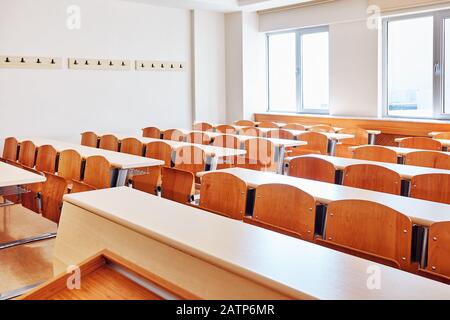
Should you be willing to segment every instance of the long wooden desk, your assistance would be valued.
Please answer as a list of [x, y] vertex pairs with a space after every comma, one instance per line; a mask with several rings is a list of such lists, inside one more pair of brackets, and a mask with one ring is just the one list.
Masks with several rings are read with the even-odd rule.
[[114, 177], [112, 182], [112, 186], [121, 186], [125, 185], [129, 169], [140, 168], [145, 167], [160, 166], [164, 165], [164, 162], [160, 160], [137, 156], [106, 150], [78, 145], [50, 139], [40, 138], [20, 138], [19, 141], [31, 140], [37, 147], [44, 145], [52, 145], [58, 153], [70, 149], [77, 151], [83, 158], [87, 158], [91, 156], [102, 156], [106, 158], [114, 168]]
[[[430, 151], [428, 150], [417, 149], [409, 148], [404, 148], [398, 147], [384, 146], [384, 147], [389, 149], [392, 150], [397, 153], [398, 157], [402, 158], [408, 154], [411, 153], [421, 151]], [[362, 145], [360, 146], [350, 147], [350, 150], [354, 151], [355, 150], [358, 148], [364, 147], [368, 145]], [[431, 151], [434, 152], [438, 152], [450, 155], [450, 152], [438, 151]]]
[[[237, 221], [209, 213], [127, 188], [116, 188], [66, 196], [55, 248], [55, 274], [65, 273], [68, 266], [77, 264], [102, 250], [106, 249], [173, 284], [203, 299], [450, 299], [450, 286], [381, 265]], [[374, 267], [380, 270], [382, 277], [382, 287], [371, 291], [368, 287], [369, 273]]]
[[[444, 150], [449, 147], [450, 147], [450, 140], [444, 139], [433, 139], [441, 143], [443, 148], [444, 148]], [[403, 140], [407, 138], [399, 138], [395, 139], [396, 144], [397, 143], [399, 143]]]

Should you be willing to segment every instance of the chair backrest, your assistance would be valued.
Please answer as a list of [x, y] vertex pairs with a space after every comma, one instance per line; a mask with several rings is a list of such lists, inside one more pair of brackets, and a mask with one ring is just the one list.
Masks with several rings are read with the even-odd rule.
[[185, 147], [180, 147], [175, 150], [175, 157], [174, 161], [175, 165], [175, 168], [182, 170], [191, 172], [191, 173], [195, 174], [199, 172], [205, 171], [206, 163], [206, 155], [204, 151], [198, 147], [194, 146], [183, 146]]
[[433, 138], [437, 139], [450, 140], [450, 132], [443, 132], [438, 134]]
[[238, 120], [240, 121], [236, 121], [235, 124], [236, 125], [240, 126], [244, 126], [255, 127], [256, 123], [250, 120]]
[[418, 151], [416, 152], [412, 152], [405, 155], [405, 164], [408, 165], [433, 168], [450, 170], [450, 155], [438, 152], [430, 151]]
[[233, 219], [242, 220], [245, 214], [247, 198], [247, 184], [239, 178], [231, 174], [219, 172], [212, 172], [202, 176], [200, 195], [200, 206], [201, 208]]
[[153, 195], [157, 195], [157, 189], [161, 182], [161, 167], [155, 166], [157, 167], [151, 167], [147, 168], [147, 174], [137, 175], [133, 176], [132, 181], [132, 186], [133, 188]]
[[261, 122], [258, 126], [258, 127], [263, 128], [279, 128], [278, 124], [274, 123], [276, 122], [265, 121], [263, 122]]
[[2, 156], [3, 159], [13, 161], [17, 161], [18, 151], [18, 142], [16, 138], [12, 137], [7, 137], [4, 142], [4, 146]]
[[306, 129], [304, 125], [296, 123], [289, 123], [291, 124], [287, 124], [281, 128], [283, 129], [290, 130], [294, 130], [305, 131]]
[[430, 138], [420, 137], [409, 137], [411, 138], [406, 138], [400, 141], [399, 143], [399, 147], [406, 148], [418, 149], [429, 150], [439, 151], [442, 150], [442, 144], [438, 141], [434, 140]]
[[143, 143], [137, 139], [132, 137], [124, 139], [121, 141], [120, 152], [123, 153], [139, 156], [143, 156]]
[[336, 130], [332, 127], [328, 125], [313, 125], [309, 130], [309, 131], [313, 132], [317, 132], [334, 133], [335, 131]]
[[104, 135], [100, 137], [99, 148], [106, 150], [114, 151], [118, 152], [119, 150], [119, 141], [117, 137], [113, 135]]
[[146, 151], [145, 156], [149, 158], [157, 159], [165, 162], [165, 166], [170, 167], [171, 167], [172, 159], [172, 154], [173, 150], [171, 146], [163, 141], [154, 141], [156, 142], [151, 142], [146, 145]]
[[401, 194], [401, 176], [396, 172], [381, 166], [368, 164], [359, 164], [355, 165], [347, 166], [344, 171], [343, 185], [350, 187], [363, 189], [399, 195]]
[[259, 170], [276, 170], [275, 155], [275, 145], [270, 141], [266, 139], [262, 138], [253, 138], [245, 141], [244, 143], [244, 147], [247, 153], [246, 153], [245, 157], [248, 168]]
[[396, 152], [388, 148], [380, 146], [370, 145], [372, 146], [365, 146], [357, 148], [353, 152], [353, 158], [358, 159], [372, 161], [384, 162], [389, 163], [394, 163], [394, 164], [398, 163], [398, 157]]
[[409, 217], [388, 207], [378, 203], [361, 200], [343, 200], [333, 202], [328, 205], [325, 231], [323, 241], [333, 247], [342, 251], [362, 256], [362, 257], [389, 264], [394, 267], [409, 270], [411, 262], [412, 222]]
[[81, 134], [81, 145], [90, 147], [97, 148], [98, 144], [98, 135], [93, 132], [89, 131]]
[[111, 187], [111, 170], [112, 168], [108, 160], [102, 156], [92, 156], [87, 158], [85, 167], [84, 176], [83, 182], [92, 186], [98, 189], [105, 189]]
[[333, 164], [323, 159], [315, 157], [301, 156], [303, 157], [297, 157], [290, 159], [289, 164], [289, 176], [319, 181], [329, 183], [335, 183], [336, 175], [336, 170]]
[[20, 144], [19, 157], [18, 159], [19, 163], [32, 169], [35, 165], [36, 152], [36, 148], [35, 144], [31, 141], [22, 141]]
[[450, 174], [426, 174], [422, 175], [418, 175], [413, 177], [411, 181], [410, 197], [414, 198], [436, 202], [450, 204]]
[[73, 179], [71, 183], [72, 185], [71, 191], [70, 193], [72, 194], [84, 192], [93, 191], [97, 189], [97, 188], [94, 187], [87, 184], [86, 183], [74, 180]]
[[428, 249], [427, 264], [426, 271], [432, 274], [445, 277], [447, 281], [447, 283], [450, 278], [450, 222], [441, 222], [432, 224], [429, 229], [428, 238]]
[[162, 167], [162, 175], [161, 196], [164, 198], [181, 203], [185, 203], [189, 202], [195, 191], [195, 178], [193, 173], [186, 171], [172, 168]]
[[216, 131], [225, 134], [236, 134], [236, 128], [234, 126], [228, 125], [220, 125], [216, 127]]
[[239, 131], [240, 135], [256, 137], [263, 137], [264, 135], [264, 133], [259, 129], [255, 127], [247, 127], [243, 128]]
[[62, 205], [63, 201], [63, 196], [67, 193], [68, 189], [68, 184], [66, 180], [62, 177], [49, 173], [45, 173], [46, 179], [47, 179], [45, 183], [43, 183], [41, 194], [42, 204], [42, 216], [56, 223], [59, 223], [61, 212]]
[[235, 136], [227, 135], [219, 135], [221, 136], [216, 136], [212, 145], [218, 147], [236, 149], [240, 149], [241, 145], [241, 143], [239, 139]]
[[160, 139], [161, 137], [161, 131], [159, 128], [153, 127], [149, 127], [142, 129], [143, 133], [143, 137], [149, 138]]
[[210, 144], [212, 140], [210, 136], [203, 132], [191, 132], [187, 135], [186, 140], [187, 142], [197, 144], [208, 145]]
[[295, 138], [294, 134], [289, 131], [282, 129], [276, 129], [278, 130], [273, 130], [268, 132], [267, 134], [267, 138], [274, 138], [291, 140], [295, 140]]
[[312, 196], [301, 190], [292, 186], [280, 184], [267, 184], [256, 187], [256, 192], [254, 209], [252, 221], [261, 226], [272, 230], [294, 235], [304, 240], [310, 241], [314, 241], [314, 235], [316, 212], [316, 201]]
[[65, 150], [60, 152], [58, 164], [58, 176], [62, 177], [69, 181], [70, 180], [75, 180], [80, 181], [82, 161], [82, 157], [77, 151], [73, 150]]
[[328, 138], [324, 135], [320, 133], [316, 132], [306, 132], [298, 136], [298, 140], [307, 142], [307, 146], [304, 148], [324, 155], [328, 154]]
[[57, 152], [53, 146], [49, 145], [43, 145], [38, 148], [36, 161], [36, 165], [35, 167], [37, 171], [44, 172], [55, 173], [56, 168], [56, 164]]
[[198, 122], [200, 123], [195, 123], [193, 126], [193, 130], [198, 131], [209, 131], [213, 130], [214, 126], [209, 123], [203, 122]]
[[163, 139], [166, 140], [170, 140], [177, 141], [181, 142], [185, 140], [185, 136], [180, 130], [176, 129], [167, 129], [169, 130], [165, 130], [163, 134]]
[[367, 130], [359, 128], [344, 128], [339, 131], [339, 133], [344, 134], [354, 135], [354, 138], [343, 139], [340, 141], [342, 144], [356, 146], [362, 145], [366, 145], [368, 143], [369, 139], [369, 134]]

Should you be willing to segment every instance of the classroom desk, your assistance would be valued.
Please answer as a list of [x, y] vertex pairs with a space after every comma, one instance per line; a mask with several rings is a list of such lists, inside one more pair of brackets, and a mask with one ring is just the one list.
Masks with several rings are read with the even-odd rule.
[[126, 183], [126, 178], [130, 169], [133, 169], [147, 167], [160, 166], [164, 165], [164, 162], [160, 160], [137, 156], [95, 148], [88, 147], [64, 142], [56, 140], [41, 138], [20, 138], [20, 141], [30, 140], [38, 147], [44, 145], [52, 145], [58, 153], [65, 150], [71, 149], [77, 151], [83, 158], [87, 158], [91, 156], [103, 156], [108, 160], [113, 167], [113, 176], [111, 186], [124, 186]]
[[[440, 142], [441, 142], [443, 148], [446, 149], [449, 147], [450, 147], [450, 140], [446, 139], [433, 139]], [[396, 144], [397, 143], [399, 143], [403, 140], [407, 138], [399, 138], [395, 139]]]
[[[387, 146], [382, 146], [384, 147], [392, 150], [397, 153], [398, 157], [401, 158], [402, 158], [401, 163], [404, 163], [404, 156], [410, 153], [422, 151], [433, 152], [438, 152], [450, 155], [450, 152], [440, 151], [434, 151], [418, 149], [408, 148], [395, 147]], [[350, 147], [350, 150], [354, 151], [355, 150], [358, 148], [367, 146], [368, 145], [364, 145], [360, 146]]]
[[[450, 299], [450, 286], [297, 239], [160, 198], [128, 188], [116, 188], [65, 196], [65, 200], [55, 247], [55, 274], [65, 273], [68, 266], [77, 264], [102, 250], [108, 250], [167, 281], [203, 299], [364, 299]], [[382, 286], [378, 291], [367, 288], [368, 272], [375, 266], [382, 274]]]

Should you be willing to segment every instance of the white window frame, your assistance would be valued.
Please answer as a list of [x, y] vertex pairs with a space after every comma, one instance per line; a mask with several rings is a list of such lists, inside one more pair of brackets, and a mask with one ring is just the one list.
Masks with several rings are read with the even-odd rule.
[[[293, 113], [291, 112], [293, 111], [277, 110], [271, 107], [270, 102], [270, 36], [289, 33], [295, 33], [296, 37], [296, 113], [307, 114], [329, 114], [329, 102], [328, 105], [328, 109], [307, 109], [303, 108], [303, 90], [302, 81], [303, 77], [301, 65], [302, 65], [302, 43], [301, 39], [302, 35], [327, 32], [328, 34], [328, 43], [329, 41], [329, 26], [319, 26], [321, 27], [305, 28], [294, 30], [277, 32], [267, 33], [266, 36], [267, 58], [267, 112]], [[328, 72], [330, 80], [330, 67]], [[329, 61], [330, 59], [330, 53], [329, 55]], [[329, 90], [330, 92], [330, 85]]]

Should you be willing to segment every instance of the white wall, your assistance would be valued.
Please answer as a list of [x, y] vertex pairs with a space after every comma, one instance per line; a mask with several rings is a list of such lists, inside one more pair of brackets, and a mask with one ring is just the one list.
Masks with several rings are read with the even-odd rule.
[[[10, 135], [51, 137], [73, 141], [79, 141], [79, 133], [85, 130], [136, 132], [146, 125], [157, 125], [161, 127], [189, 127], [192, 121], [191, 92], [191, 77], [189, 72], [176, 73], [150, 72], [79, 71], [59, 70], [53, 71], [0, 69], [0, 139]], [[190, 14], [188, 10], [157, 7], [120, 1], [100, 0], [0, 0], [0, 54], [41, 56], [140, 59], [153, 59], [187, 61], [189, 66], [191, 50], [191, 33]], [[82, 9], [82, 30], [70, 31], [66, 28], [67, 7], [73, 4], [79, 5]]]

